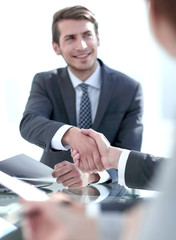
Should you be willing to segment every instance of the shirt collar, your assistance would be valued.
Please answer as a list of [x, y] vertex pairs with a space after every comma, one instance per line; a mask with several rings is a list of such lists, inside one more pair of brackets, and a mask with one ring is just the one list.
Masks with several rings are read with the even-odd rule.
[[[100, 89], [101, 85], [101, 71], [99, 62], [97, 60], [97, 67], [93, 74], [84, 82], [89, 85], [90, 85], [90, 86], [95, 88]], [[67, 66], [68, 73], [74, 88], [76, 88], [79, 84], [84, 83], [72, 73], [68, 67]]]

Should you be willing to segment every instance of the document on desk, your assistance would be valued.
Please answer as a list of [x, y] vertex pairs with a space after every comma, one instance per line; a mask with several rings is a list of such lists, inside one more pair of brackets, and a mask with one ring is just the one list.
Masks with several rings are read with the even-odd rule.
[[0, 171], [1, 171], [9, 175], [25, 181], [34, 185], [50, 184], [57, 181], [56, 180], [56, 179], [52, 177], [52, 175], [53, 169], [38, 161], [24, 154], [20, 154], [13, 157], [4, 160], [0, 160]]
[[13, 177], [12, 177], [5, 173], [1, 171], [0, 172], [0, 184], [1, 184], [11, 190], [18, 195], [26, 200], [37, 201], [45, 200], [49, 199], [49, 198], [45, 192], [28, 183], [22, 181]]

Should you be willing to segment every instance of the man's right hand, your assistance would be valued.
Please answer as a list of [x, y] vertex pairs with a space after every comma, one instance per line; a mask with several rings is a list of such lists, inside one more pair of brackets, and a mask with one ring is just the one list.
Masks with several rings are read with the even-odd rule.
[[70, 148], [76, 149], [78, 150], [81, 156], [81, 167], [80, 169], [84, 172], [92, 172], [103, 171], [104, 169], [104, 167], [102, 163], [100, 154], [96, 143], [95, 140], [88, 135], [82, 134], [80, 129], [76, 127], [72, 127], [65, 133], [62, 139], [62, 144], [65, 145], [69, 145], [72, 147]]

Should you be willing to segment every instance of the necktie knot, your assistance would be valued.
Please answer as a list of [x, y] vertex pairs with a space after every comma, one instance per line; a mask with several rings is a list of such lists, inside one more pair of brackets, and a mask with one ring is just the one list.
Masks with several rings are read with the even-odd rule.
[[88, 88], [88, 84], [82, 83], [83, 84], [79, 84], [79, 85], [81, 88], [83, 92], [87, 92]]

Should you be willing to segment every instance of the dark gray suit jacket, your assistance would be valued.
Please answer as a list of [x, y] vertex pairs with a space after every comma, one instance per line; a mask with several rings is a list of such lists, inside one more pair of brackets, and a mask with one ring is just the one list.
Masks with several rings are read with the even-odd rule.
[[155, 181], [153, 181], [155, 178], [157, 173], [160, 172], [160, 168], [161, 162], [163, 166], [163, 164], [166, 160], [166, 158], [158, 157], [152, 156], [154, 155], [133, 151], [132, 150], [127, 160], [125, 171], [125, 182], [128, 187], [133, 188], [153, 190], [158, 190], [156, 185], [155, 187]]
[[[168, 159], [160, 157], [156, 157], [152, 155], [144, 153], [133, 151], [131, 151], [127, 160], [126, 166], [125, 169], [125, 181], [126, 185], [130, 188], [134, 188], [148, 190], [160, 190], [161, 188], [156, 180], [159, 176], [160, 180], [163, 177], [161, 176], [163, 169], [163, 164], [165, 167], [167, 161], [172, 162]], [[146, 199], [139, 198], [134, 195], [134, 199], [132, 194], [128, 196], [130, 197], [126, 198], [126, 201], [119, 201], [118, 196], [117, 194], [116, 197], [110, 201], [103, 201], [100, 203], [102, 211], [114, 212], [115, 211], [124, 211], [132, 207], [136, 204], [140, 203]], [[124, 189], [123, 191], [123, 187], [115, 183], [111, 184], [111, 186], [114, 186], [115, 191], [119, 190], [119, 195], [122, 197], [126, 195], [126, 193]]]
[[[53, 168], [55, 164], [64, 160], [73, 162], [69, 151], [57, 151], [51, 148], [51, 139], [59, 128], [65, 124], [68, 124], [76, 126], [75, 91], [73, 87], [66, 68], [60, 68], [55, 70], [36, 74], [33, 81], [30, 94], [23, 117], [20, 124], [21, 135], [28, 141], [41, 147], [44, 149], [43, 155], [40, 161]], [[140, 150], [141, 146], [143, 127], [142, 123], [143, 103], [143, 98], [141, 86], [138, 82], [134, 80], [122, 73], [109, 68], [100, 60], [99, 60], [102, 76], [102, 84], [97, 113], [92, 128], [104, 134], [113, 146], [136, 150]], [[117, 181], [117, 171], [114, 169], [110, 169], [109, 172], [113, 180]]]

